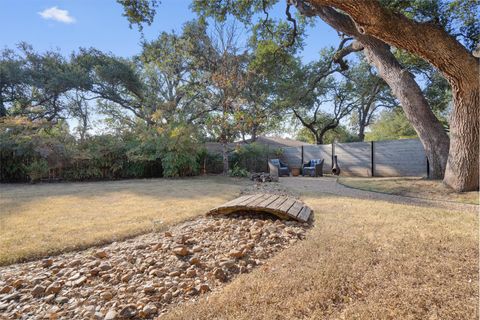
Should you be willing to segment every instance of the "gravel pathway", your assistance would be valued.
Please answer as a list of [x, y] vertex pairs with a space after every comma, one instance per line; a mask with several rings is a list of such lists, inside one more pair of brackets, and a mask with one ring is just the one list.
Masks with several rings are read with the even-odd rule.
[[471, 204], [466, 204], [444, 201], [423, 199], [373, 192], [347, 187], [337, 183], [335, 177], [321, 177], [317, 178], [305, 177], [284, 177], [280, 179], [280, 184], [300, 194], [319, 193], [323, 193], [362, 199], [382, 200], [394, 203], [412, 205], [426, 207], [434, 207], [443, 208], [449, 210], [454, 210], [467, 211], [477, 213], [479, 212], [479, 206]]

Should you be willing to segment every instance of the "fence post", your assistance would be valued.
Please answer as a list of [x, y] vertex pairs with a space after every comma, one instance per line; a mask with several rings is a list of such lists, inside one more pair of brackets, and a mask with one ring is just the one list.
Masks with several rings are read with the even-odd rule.
[[332, 145], [331, 160], [331, 171], [333, 168], [334, 161], [335, 149], [335, 143], [333, 140]]
[[269, 172], [269, 165], [268, 165], [270, 158], [270, 144], [267, 144], [267, 156], [266, 167], [267, 171], [265, 172]]
[[426, 157], [427, 173], [427, 177], [429, 180], [430, 176], [430, 167], [428, 157]]
[[302, 144], [301, 149], [301, 167], [303, 167], [304, 159], [304, 147]]
[[371, 176], [373, 177], [375, 176], [374, 169], [374, 141], [371, 141]]

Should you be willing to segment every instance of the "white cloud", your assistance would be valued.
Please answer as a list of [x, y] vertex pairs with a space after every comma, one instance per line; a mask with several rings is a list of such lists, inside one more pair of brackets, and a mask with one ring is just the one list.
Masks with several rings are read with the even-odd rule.
[[49, 8], [37, 13], [44, 19], [49, 20], [53, 20], [69, 24], [73, 23], [76, 21], [74, 17], [70, 16], [68, 11], [66, 10], [59, 9], [59, 8], [55, 6], [50, 8]]

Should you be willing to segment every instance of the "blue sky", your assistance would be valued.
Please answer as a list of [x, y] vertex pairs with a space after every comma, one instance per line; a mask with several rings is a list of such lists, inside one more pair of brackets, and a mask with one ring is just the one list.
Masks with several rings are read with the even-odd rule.
[[[0, 48], [12, 48], [21, 41], [29, 43], [37, 50], [59, 49], [65, 55], [81, 47], [94, 47], [103, 51], [126, 57], [139, 53], [141, 36], [137, 29], [130, 29], [126, 18], [122, 16], [122, 7], [113, 0], [0, 0]], [[180, 31], [184, 22], [195, 18], [195, 14], [191, 12], [189, 8], [190, 0], [163, 0], [158, 9], [154, 24], [145, 28], [145, 35], [147, 39], [154, 39], [162, 31]], [[310, 61], [316, 58], [320, 49], [326, 46], [335, 46], [339, 43], [336, 32], [319, 20], [315, 26], [308, 29], [308, 37], [306, 47], [302, 55], [305, 61]], [[283, 16], [283, 1], [282, 6], [275, 9], [274, 16]]]

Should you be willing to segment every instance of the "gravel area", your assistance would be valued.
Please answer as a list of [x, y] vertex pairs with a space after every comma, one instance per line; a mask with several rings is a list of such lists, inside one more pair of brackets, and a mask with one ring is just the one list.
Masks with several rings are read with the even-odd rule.
[[202, 217], [176, 225], [163, 233], [150, 233], [133, 239], [75, 253], [66, 254], [42, 260], [0, 268], [0, 319], [153, 319], [166, 312], [176, 304], [197, 299], [210, 291], [216, 290], [239, 274], [249, 272], [277, 252], [303, 238], [309, 225], [291, 221], [281, 221], [269, 215], [244, 213], [228, 217], [207, 218]]
[[[284, 196], [288, 196], [299, 199], [299, 193], [295, 191], [295, 190], [280, 182], [255, 182], [242, 190], [241, 195], [245, 195], [259, 193], [275, 194]], [[286, 179], [284, 178], [280, 178], [281, 180]]]

